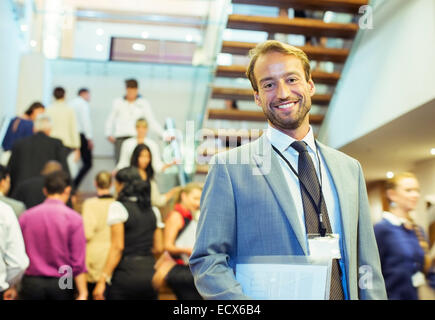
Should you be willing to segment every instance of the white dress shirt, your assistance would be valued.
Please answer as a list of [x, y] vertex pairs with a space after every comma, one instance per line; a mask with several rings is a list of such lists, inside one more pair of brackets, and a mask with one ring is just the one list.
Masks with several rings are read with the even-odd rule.
[[[322, 185], [322, 190], [324, 197], [332, 230], [335, 234], [341, 230], [341, 219], [339, 203], [337, 192], [331, 176], [322, 156], [320, 156], [321, 171], [319, 168], [319, 160], [317, 156], [317, 149], [312, 129], [310, 125], [309, 133], [301, 140], [307, 143], [307, 149], [315, 167], [318, 178], [320, 177], [320, 171], [322, 173], [320, 181]], [[266, 136], [273, 146], [275, 146], [286, 158], [298, 173], [298, 158], [299, 154], [294, 148], [289, 146], [296, 140], [272, 127], [269, 124], [266, 134]], [[304, 213], [300, 188], [299, 180], [283, 159], [278, 155], [279, 161], [296, 207], [301, 228], [306, 233]]]
[[[134, 150], [138, 144], [137, 137], [133, 137], [128, 139], [123, 142], [121, 146], [120, 156], [117, 166], [116, 164], [116, 169], [119, 170], [126, 167], [130, 166], [130, 160]], [[149, 147], [152, 155], [152, 161], [151, 165], [156, 173], [160, 172], [165, 163], [162, 162], [158, 144], [151, 139], [145, 138], [143, 143]]]
[[[128, 219], [129, 214], [128, 213], [127, 209], [123, 206], [121, 202], [118, 201], [112, 202], [109, 207], [109, 208], [107, 220], [107, 224], [110, 226], [120, 223], [125, 223]], [[161, 214], [158, 208], [153, 206], [152, 209], [154, 214], [156, 218], [156, 227], [160, 229], [164, 229], [165, 225], [162, 220]]]
[[6, 290], [11, 286], [17, 283], [21, 278], [29, 264], [29, 260], [26, 254], [24, 242], [18, 221], [11, 207], [0, 201], [0, 293]]
[[105, 133], [107, 137], [112, 136], [116, 138], [122, 137], [135, 136], [136, 134], [136, 121], [140, 118], [144, 118], [148, 121], [149, 128], [162, 137], [164, 133], [164, 130], [162, 126], [156, 119], [153, 113], [150, 105], [145, 99], [141, 98], [136, 99], [134, 102], [130, 102], [123, 98], [118, 98], [114, 100], [112, 109], [106, 122], [106, 129]]
[[91, 140], [93, 136], [92, 131], [92, 123], [90, 113], [90, 109], [89, 104], [86, 100], [79, 96], [69, 102], [69, 105], [75, 110], [77, 119], [77, 123], [78, 131], [83, 134], [87, 140]]

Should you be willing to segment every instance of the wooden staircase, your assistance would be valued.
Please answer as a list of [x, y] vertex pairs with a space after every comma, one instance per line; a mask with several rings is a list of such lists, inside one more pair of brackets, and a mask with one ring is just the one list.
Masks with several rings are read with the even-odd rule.
[[[279, 8], [280, 13], [277, 17], [234, 14], [228, 15], [227, 29], [232, 29], [267, 32], [269, 39], [273, 39], [275, 34], [294, 35], [302, 35], [306, 37], [327, 38], [337, 38], [345, 40], [349, 43], [354, 39], [358, 30], [357, 17], [360, 7], [368, 4], [368, 0], [233, 0], [232, 4], [257, 5]], [[310, 123], [318, 129], [322, 122], [327, 108], [331, 101], [334, 89], [340, 78], [340, 67], [345, 63], [349, 53], [348, 47], [334, 47], [306, 44], [297, 47], [304, 51], [310, 60], [318, 64], [322, 62], [331, 62], [339, 66], [334, 68], [333, 72], [327, 72], [319, 68], [312, 69], [312, 79], [316, 85], [322, 84], [328, 89], [324, 92], [316, 94], [312, 98], [313, 109], [310, 115]], [[241, 102], [254, 101], [253, 92], [248, 86], [240, 87], [240, 78], [246, 79], [247, 56], [250, 49], [254, 48], [257, 43], [236, 41], [222, 41], [221, 53], [230, 54], [239, 63], [231, 65], [218, 65], [215, 71], [215, 80], [224, 79], [227, 83], [234, 80], [234, 85], [227, 87], [217, 84], [212, 86], [210, 99]], [[235, 130], [239, 127], [241, 122], [249, 122], [264, 123], [264, 129], [266, 119], [260, 108], [246, 110], [242, 108], [233, 109], [210, 107], [207, 110], [205, 124], [211, 120], [233, 121]], [[314, 10], [323, 12], [328, 11], [348, 14], [351, 18], [349, 23], [326, 22], [322, 19], [306, 18], [290, 18], [282, 14], [290, 8], [310, 13]], [[199, 149], [199, 153], [204, 156], [216, 154], [216, 150], [208, 148]], [[199, 165], [196, 173], [207, 173], [207, 165]], [[207, 139], [228, 140], [225, 132], [223, 136], [203, 137]], [[236, 140], [243, 142], [250, 141], [258, 137], [246, 137]], [[224, 145], [218, 152], [223, 151], [235, 146]], [[322, 111], [313, 112], [314, 109]], [[246, 62], [244, 65], [240, 61]]]

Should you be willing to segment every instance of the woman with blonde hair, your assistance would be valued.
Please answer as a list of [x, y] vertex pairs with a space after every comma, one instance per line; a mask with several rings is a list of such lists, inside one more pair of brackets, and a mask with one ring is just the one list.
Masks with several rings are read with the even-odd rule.
[[382, 271], [384, 277], [388, 298], [392, 300], [418, 300], [418, 292], [417, 288], [425, 283], [426, 275], [433, 277], [433, 273], [429, 273], [431, 262], [428, 255], [428, 243], [422, 228], [415, 223], [411, 216], [411, 212], [415, 210], [420, 196], [420, 189], [418, 181], [415, 175], [408, 172], [398, 174], [386, 182], [386, 195], [389, 201], [389, 211], [383, 213], [383, 219], [374, 226], [381, 261]]
[[153, 278], [153, 286], [158, 290], [165, 282], [180, 300], [196, 300], [201, 298], [194, 284], [194, 280], [189, 267], [188, 261], [193, 249], [196, 227], [194, 214], [200, 209], [200, 201], [202, 189], [202, 185], [197, 183], [191, 182], [181, 189], [176, 197], [176, 203], [173, 210], [168, 215], [165, 222], [164, 237], [164, 245], [165, 251], [155, 265], [156, 272]]
[[[106, 171], [101, 171], [96, 175], [94, 183], [97, 191], [97, 197], [90, 198], [84, 201], [82, 211], [82, 215], [87, 243], [86, 248], [86, 266], [88, 271], [87, 276], [88, 288], [88, 292], [92, 292], [95, 287], [96, 283], [100, 277], [110, 248], [110, 228], [107, 224], [107, 219], [109, 207], [115, 200], [110, 191], [112, 183], [112, 177], [110, 172]], [[88, 298], [92, 299], [91, 293]]]

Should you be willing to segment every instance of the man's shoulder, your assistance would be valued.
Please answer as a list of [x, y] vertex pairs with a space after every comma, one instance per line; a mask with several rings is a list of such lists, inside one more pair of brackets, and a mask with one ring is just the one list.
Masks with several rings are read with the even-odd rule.
[[317, 144], [320, 148], [322, 154], [327, 157], [334, 156], [336, 160], [341, 161], [348, 162], [353, 164], [357, 164], [358, 162], [356, 159], [344, 153], [343, 152], [328, 146], [318, 141], [317, 140]]
[[25, 210], [25, 206], [23, 202], [16, 200], [15, 199], [4, 196], [0, 196], [0, 201], [2, 201], [7, 204], [11, 206], [13, 209], [17, 209], [22, 212], [23, 211]]

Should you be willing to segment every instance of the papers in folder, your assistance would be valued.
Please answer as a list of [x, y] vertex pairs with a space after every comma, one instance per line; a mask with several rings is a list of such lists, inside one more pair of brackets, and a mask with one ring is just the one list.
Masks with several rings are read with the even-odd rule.
[[329, 298], [330, 273], [331, 263], [312, 264], [304, 263], [263, 263], [241, 263], [236, 265], [236, 279], [241, 285], [244, 293], [253, 299], [270, 300], [323, 300]]

